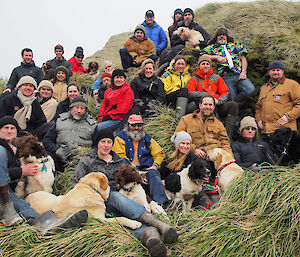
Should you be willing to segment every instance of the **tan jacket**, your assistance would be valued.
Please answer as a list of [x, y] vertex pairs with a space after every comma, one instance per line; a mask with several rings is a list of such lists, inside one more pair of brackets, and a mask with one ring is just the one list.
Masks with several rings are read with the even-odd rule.
[[60, 102], [66, 99], [67, 97], [67, 85], [68, 87], [67, 83], [59, 81], [56, 81], [55, 85], [54, 83], [54, 87], [53, 98], [58, 102]]
[[297, 126], [296, 119], [300, 117], [300, 85], [296, 81], [283, 77], [277, 84], [273, 85], [269, 82], [263, 86], [262, 86], [258, 100], [256, 104], [256, 118], [257, 122], [263, 121], [264, 129], [261, 131], [264, 133], [272, 133], [281, 126], [277, 124], [277, 120], [281, 118], [285, 114], [289, 122], [282, 126], [289, 127], [293, 130], [297, 130]]
[[206, 152], [211, 149], [217, 148], [221, 148], [233, 155], [230, 145], [230, 141], [227, 134], [226, 130], [222, 122], [213, 116], [206, 119], [204, 123], [201, 118], [198, 117], [196, 110], [194, 113], [189, 114], [182, 117], [176, 129], [176, 132], [182, 131], [186, 131], [191, 135], [192, 139], [192, 143], [198, 148]]
[[155, 46], [152, 40], [145, 36], [145, 39], [142, 41], [138, 41], [134, 36], [130, 38], [124, 43], [124, 48], [126, 48], [132, 57], [134, 61], [138, 64], [142, 63], [142, 62], [150, 56], [152, 55], [156, 55], [156, 51]]
[[47, 120], [47, 122], [49, 122], [53, 119], [56, 112], [57, 107], [58, 103], [57, 102], [54, 98], [50, 98], [50, 99], [41, 105], [41, 107]]

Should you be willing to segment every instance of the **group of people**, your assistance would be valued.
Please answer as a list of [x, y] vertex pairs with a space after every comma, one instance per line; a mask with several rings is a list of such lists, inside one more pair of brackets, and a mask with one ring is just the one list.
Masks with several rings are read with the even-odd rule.
[[[57, 171], [64, 171], [64, 166], [70, 161], [72, 149], [78, 146], [91, 147], [91, 151], [81, 159], [75, 170], [73, 182], [77, 183], [86, 174], [97, 171], [102, 172], [107, 176], [111, 189], [110, 196], [106, 203], [107, 210], [115, 214], [142, 221], [144, 225], [140, 228], [132, 231], [148, 249], [152, 256], [166, 256], [165, 243], [175, 242], [178, 236], [176, 230], [161, 222], [147, 212], [144, 207], [118, 193], [118, 187], [115, 183], [115, 175], [123, 164], [133, 165], [141, 175], [151, 198], [164, 207], [170, 206], [170, 202], [165, 192], [165, 177], [174, 172], [179, 172], [198, 158], [207, 159], [207, 151], [216, 148], [221, 148], [230, 153], [240, 166], [254, 170], [264, 162], [275, 163], [276, 157], [266, 141], [255, 139], [259, 132], [267, 136], [280, 127], [289, 127], [293, 130], [297, 130], [297, 120], [300, 116], [300, 88], [297, 82], [285, 77], [283, 63], [279, 61], [272, 61], [268, 67], [269, 81], [262, 86], [256, 105], [256, 116], [241, 115], [241, 109], [252, 101], [255, 87], [247, 77], [247, 49], [242, 43], [233, 39], [226, 28], [218, 28], [211, 37], [200, 25], [194, 22], [194, 11], [188, 7], [183, 11], [179, 8], [174, 11], [174, 23], [168, 28], [171, 50], [175, 54], [160, 77], [155, 73], [156, 61], [167, 52], [168, 39], [164, 31], [154, 20], [154, 11], [148, 10], [145, 15], [145, 21], [136, 27], [133, 36], [126, 41], [120, 52], [123, 69], [118, 69], [113, 62], [108, 60], [104, 62], [104, 73], [99, 73], [99, 65], [93, 61], [86, 70], [82, 63], [84, 56], [82, 47], [77, 47], [74, 56], [68, 61], [63, 57], [64, 49], [60, 44], [54, 47], [56, 57], [49, 61], [53, 74], [49, 70], [43, 71], [34, 64], [32, 50], [28, 48], [23, 49], [21, 54], [23, 59], [21, 65], [13, 70], [8, 82], [7, 87], [0, 99], [0, 220], [5, 225], [10, 225], [21, 221], [19, 214], [44, 234], [71, 226], [79, 226], [87, 220], [86, 211], [81, 211], [65, 219], [56, 219], [52, 211], [39, 216], [29, 205], [14, 194], [14, 181], [22, 176], [34, 176], [38, 167], [32, 163], [21, 168], [17, 148], [12, 144], [15, 137], [29, 133], [38, 136], [48, 152], [54, 159]], [[162, 104], [166, 104], [175, 109], [179, 122], [170, 141], [174, 143], [175, 151], [169, 156], [165, 156], [164, 150], [152, 137], [144, 131], [145, 120], [151, 117], [156, 107]], [[97, 122], [89, 115], [88, 104], [76, 84], [69, 83], [70, 77], [77, 73], [81, 74], [88, 73], [96, 80], [91, 87], [93, 95], [100, 103]], [[180, 35], [176, 31], [182, 27], [200, 32], [204, 40], [191, 40], [192, 47], [198, 47], [200, 54], [194, 76], [189, 73], [190, 67], [184, 56], [179, 54], [191, 34], [186, 30]], [[131, 67], [139, 68], [139, 75], [128, 84], [126, 80], [126, 72]], [[216, 71], [213, 70], [213, 62], [216, 62]]]

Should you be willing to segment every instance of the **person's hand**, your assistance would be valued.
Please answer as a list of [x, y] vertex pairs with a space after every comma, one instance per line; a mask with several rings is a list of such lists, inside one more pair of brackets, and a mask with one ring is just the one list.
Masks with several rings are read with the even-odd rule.
[[223, 64], [227, 62], [226, 58], [225, 58], [221, 56], [217, 56], [216, 59], [218, 62]]
[[246, 71], [242, 71], [239, 76], [238, 80], [242, 80], [247, 78], [247, 74]]
[[38, 171], [38, 166], [34, 163], [32, 163], [27, 165], [23, 167], [22, 168], [22, 175], [25, 176], [32, 176], [36, 175], [36, 174]]
[[287, 124], [288, 122], [288, 118], [285, 116], [287, 115], [283, 115], [280, 119], [277, 120], [277, 124], [282, 125], [280, 126]]
[[199, 45], [200, 41], [198, 40], [190, 40], [190, 44], [193, 46], [195, 46]]
[[259, 128], [262, 129], [264, 129], [264, 126], [262, 120], [259, 120], [261, 121], [257, 121], [259, 122], [257, 123]]
[[154, 165], [150, 166], [152, 167], [147, 168], [147, 170], [153, 169], [157, 170], [157, 167]]
[[6, 88], [3, 92], [3, 93], [10, 92], [11, 92], [11, 89], [10, 88]]
[[146, 178], [146, 174], [149, 172], [147, 171], [139, 171], [139, 173], [142, 177], [142, 181], [144, 184], [148, 184], [148, 180]]
[[185, 41], [190, 37], [190, 33], [188, 31], [184, 31], [181, 36], [181, 40], [184, 41]]
[[199, 156], [200, 157], [205, 158], [206, 156], [206, 154], [203, 150], [199, 149], [196, 148], [195, 151], [195, 155]]
[[165, 188], [165, 180], [162, 180], [162, 183]]

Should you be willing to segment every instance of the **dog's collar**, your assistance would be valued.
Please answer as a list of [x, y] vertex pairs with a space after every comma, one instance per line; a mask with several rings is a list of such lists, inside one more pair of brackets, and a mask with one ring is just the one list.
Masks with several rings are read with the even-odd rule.
[[226, 164], [225, 164], [218, 169], [219, 173], [221, 171], [226, 167], [233, 163], [234, 163], [236, 162], [232, 161], [230, 162]]

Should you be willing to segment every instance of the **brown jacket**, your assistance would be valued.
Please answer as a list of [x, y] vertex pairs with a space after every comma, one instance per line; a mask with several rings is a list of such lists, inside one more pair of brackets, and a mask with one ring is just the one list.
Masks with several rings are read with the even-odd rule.
[[212, 116], [206, 119], [205, 122], [197, 116], [197, 111], [193, 112], [193, 113], [183, 116], [180, 121], [176, 129], [176, 132], [182, 131], [186, 131], [191, 135], [193, 144], [198, 148], [206, 152], [211, 149], [217, 148], [221, 148], [233, 155], [230, 145], [230, 141], [225, 128], [221, 121], [216, 118]]
[[142, 62], [150, 56], [152, 55], [156, 55], [156, 51], [155, 46], [152, 40], [145, 36], [145, 37], [143, 41], [138, 41], [134, 36], [130, 38], [124, 43], [124, 48], [126, 48], [132, 57], [134, 61], [138, 64], [142, 63]]
[[277, 84], [273, 85], [269, 82], [263, 86], [262, 86], [258, 100], [256, 104], [256, 119], [258, 123], [261, 119], [263, 121], [264, 129], [261, 131], [264, 133], [272, 133], [281, 126], [277, 124], [277, 120], [281, 118], [285, 114], [289, 122], [282, 126], [289, 127], [293, 130], [297, 130], [297, 126], [296, 119], [300, 117], [300, 85], [296, 81], [283, 77]]

